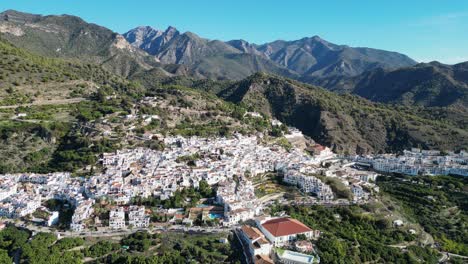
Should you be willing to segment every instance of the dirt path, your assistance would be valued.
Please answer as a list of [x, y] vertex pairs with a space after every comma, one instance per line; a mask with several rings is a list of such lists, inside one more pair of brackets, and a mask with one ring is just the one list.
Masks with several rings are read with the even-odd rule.
[[4, 106], [0, 106], [0, 109], [13, 109], [19, 107], [37, 106], [44, 105], [54, 105], [73, 104], [88, 100], [85, 98], [72, 98], [71, 99], [67, 99], [47, 100], [42, 100], [34, 101], [33, 103], [23, 104], [12, 105]]

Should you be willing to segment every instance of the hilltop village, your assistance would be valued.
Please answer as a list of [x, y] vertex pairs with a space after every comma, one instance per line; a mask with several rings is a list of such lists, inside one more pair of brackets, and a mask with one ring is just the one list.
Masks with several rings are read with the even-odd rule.
[[[372, 157], [339, 157], [328, 148], [316, 144], [307, 151], [294, 147], [287, 149], [277, 144], [264, 142], [261, 136], [245, 136], [237, 134], [230, 138], [168, 137], [164, 139], [164, 150], [160, 151], [143, 148], [127, 149], [103, 154], [100, 161], [103, 168], [102, 172], [89, 177], [72, 177], [70, 173], [31, 174], [27, 173], [0, 175], [0, 217], [20, 219], [47, 226], [58, 225], [62, 213], [46, 205], [51, 201], [57, 201], [74, 212], [66, 225], [72, 232], [81, 233], [90, 230], [118, 230], [145, 229], [161, 223], [190, 226], [204, 225], [208, 224], [233, 230], [241, 242], [247, 257], [253, 263], [272, 263], [272, 259], [279, 259], [286, 263], [316, 263], [321, 260], [314, 251], [312, 241], [319, 238], [321, 232], [287, 216], [275, 217], [269, 216], [269, 206], [275, 200], [285, 204], [332, 204], [343, 205], [355, 203], [367, 203], [379, 189], [374, 183], [379, 172], [386, 173], [394, 172], [412, 175], [425, 174], [457, 174], [467, 176], [467, 152], [443, 155], [438, 152], [430, 152], [414, 149], [401, 156], [383, 155]], [[296, 189], [301, 198], [283, 199], [275, 193], [260, 196], [256, 189], [263, 178], [271, 173], [285, 186]], [[348, 196], [338, 195], [332, 182], [345, 186]], [[298, 130], [291, 128], [286, 138], [293, 139], [303, 136]], [[192, 194], [196, 192], [203, 193], [202, 197]], [[251, 221], [256, 224], [244, 224]]]
[[[23, 217], [32, 213], [41, 206], [42, 202], [51, 199], [65, 200], [76, 208], [71, 225], [71, 229], [80, 232], [85, 226], [84, 221], [92, 215], [92, 208], [96, 200], [110, 200], [117, 206], [129, 205], [134, 197], [143, 198], [156, 197], [163, 201], [169, 199], [179, 190], [190, 187], [199, 189], [201, 181], [210, 186], [217, 186], [216, 204], [224, 206], [222, 224], [228, 226], [261, 214], [262, 207], [255, 195], [252, 183], [248, 178], [268, 172], [276, 171], [284, 176], [285, 183], [297, 185], [306, 193], [314, 193], [320, 201], [333, 201], [333, 194], [330, 187], [311, 174], [319, 172], [321, 161], [335, 157], [329, 149], [324, 149], [321, 154], [313, 157], [301, 151], [294, 149], [288, 152], [282, 147], [274, 145], [270, 146], [259, 144], [255, 136], [247, 137], [239, 135], [232, 138], [215, 138], [217, 139], [170, 137], [165, 139], [166, 150], [162, 151], [140, 148], [123, 150], [103, 155], [101, 161], [104, 168], [104, 173], [90, 177], [71, 177], [70, 173], [34, 174], [17, 174], [1, 175], [2, 185], [0, 215], [9, 218]], [[116, 211], [112, 215], [120, 215]]]

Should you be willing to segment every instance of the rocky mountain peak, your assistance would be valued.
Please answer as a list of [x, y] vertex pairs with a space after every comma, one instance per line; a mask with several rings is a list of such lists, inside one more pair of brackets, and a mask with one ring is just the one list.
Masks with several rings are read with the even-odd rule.
[[177, 30], [178, 29], [172, 26], [169, 26], [165, 31], [166, 34], [171, 33], [180, 32]]
[[180, 35], [180, 33], [175, 27], [169, 26], [164, 32], [164, 34], [163, 34], [166, 41], [170, 41], [173, 38], [179, 35]]
[[1, 13], [0, 14], [0, 22], [1, 20], [5, 21], [9, 21], [19, 23], [33, 22], [42, 17], [41, 15], [31, 14], [21, 12], [14, 10], [7, 10]]
[[248, 42], [242, 39], [238, 39], [240, 40], [232, 40], [227, 42], [227, 44], [228, 44], [244, 53], [249, 53], [258, 55], [263, 54], [256, 49], [256, 45]]

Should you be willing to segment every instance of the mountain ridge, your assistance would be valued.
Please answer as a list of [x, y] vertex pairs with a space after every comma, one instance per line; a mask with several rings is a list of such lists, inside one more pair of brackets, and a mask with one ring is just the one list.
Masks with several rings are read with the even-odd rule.
[[[385, 103], [401, 103], [397, 105], [374, 103], [353, 95], [337, 95], [324, 89], [299, 82], [306, 81], [310, 83], [324, 82], [321, 86], [342, 93], [351, 93], [376, 101], [386, 99], [390, 94], [379, 85], [367, 88], [363, 84], [372, 82], [376, 76], [385, 76], [389, 73], [424, 68], [404, 59], [402, 63], [411, 65], [396, 68], [382, 67], [400, 63], [401, 54], [365, 48], [353, 48], [328, 42], [316, 36], [293, 41], [277, 41], [262, 45], [251, 44], [244, 40], [222, 41], [204, 39], [191, 32], [180, 33], [175, 27], [169, 27], [164, 31], [142, 26], [135, 31], [121, 35], [103, 27], [87, 23], [80, 18], [65, 16], [39, 16], [9, 11], [0, 14], [0, 35], [16, 46], [41, 55], [82, 61], [98, 65], [125, 78], [142, 84], [148, 90], [158, 89], [161, 84], [168, 85], [172, 82], [176, 85], [180, 84], [210, 92], [234, 103], [243, 104], [303, 130], [305, 134], [318, 139], [320, 143], [332, 146], [336, 152], [360, 153], [398, 151], [404, 148], [420, 145], [429, 148], [455, 149], [458, 144], [465, 146], [467, 110], [456, 106], [466, 101], [464, 95], [455, 94], [455, 99], [444, 104], [421, 103], [414, 106], [412, 101], [397, 99], [406, 93], [402, 90], [395, 91], [395, 98], [388, 99]], [[435, 63], [430, 64], [427, 76], [418, 74], [413, 75], [418, 83], [436, 75], [443, 92], [451, 82], [466, 82], [466, 65], [462, 64], [450, 67]], [[416, 88], [423, 96], [420, 102], [437, 102], [437, 98], [448, 99], [444, 92], [434, 98], [426, 84]], [[211, 81], [182, 80], [186, 77]], [[154, 56], [140, 48], [153, 49]], [[56, 45], [64, 49], [57, 56]], [[220, 79], [227, 82], [217, 83]], [[444, 142], [449, 137], [450, 141]]]
[[205, 39], [189, 31], [181, 33], [174, 27], [168, 27], [165, 31], [146, 26], [139, 26], [121, 35], [106, 28], [92, 23], [88, 23], [79, 17], [67, 15], [34, 15], [11, 10], [0, 13], [0, 32], [8, 40], [18, 46], [46, 56], [66, 57], [77, 58], [102, 65], [113, 72], [126, 77], [142, 71], [158, 68], [160, 72], [168, 76], [176, 74], [191, 74], [199, 78], [209, 78], [222, 80], [229, 79], [239, 80], [259, 71], [265, 71], [304, 81], [310, 78], [318, 78], [334, 76], [354, 76], [379, 67], [388, 68], [395, 68], [416, 64], [413, 60], [399, 53], [367, 48], [354, 48], [344, 45], [337, 45], [322, 39], [318, 36], [308, 37], [291, 41], [278, 40], [271, 43], [255, 44], [242, 40], [221, 41]]
[[[354, 48], [344, 45], [337, 45], [322, 39], [318, 36], [308, 37], [291, 41], [277, 40], [269, 43], [259, 44], [250, 43], [242, 39], [229, 41], [209, 40], [202, 38], [190, 32], [181, 33], [177, 31], [177, 36], [161, 45], [160, 38], [166, 37], [166, 33], [161, 33], [158, 39], [153, 39], [153, 32], [147, 33], [147, 27], [137, 27], [123, 34], [131, 44], [144, 50], [153, 55], [163, 62], [182, 64], [193, 64], [195, 60], [201, 61], [206, 57], [213, 56], [213, 43], [217, 43], [216, 55], [247, 54], [257, 56], [275, 63], [279, 67], [287, 69], [296, 75], [304, 77], [309, 76], [317, 76], [324, 77], [336, 75], [353, 76], [377, 67], [395, 68], [417, 64], [416, 62], [405, 55], [396, 52], [360, 47]], [[193, 41], [179, 40], [178, 36], [193, 34], [191, 38], [205, 39], [204, 43]], [[187, 60], [177, 59], [173, 54], [180, 54], [191, 59]], [[196, 43], [196, 50], [202, 51], [197, 54], [192, 47]], [[135, 41], [134, 35], [139, 35], [141, 40]], [[158, 49], [149, 48], [153, 44], [157, 45]], [[161, 32], [163, 30], [152, 29], [152, 31]], [[224, 66], [229, 63], [219, 63]]]
[[467, 123], [456, 121], [450, 117], [450, 112], [442, 108], [421, 110], [415, 107], [409, 107], [401, 106], [397, 108], [392, 106], [375, 103], [362, 98], [346, 94], [338, 95], [325, 89], [277, 76], [262, 73], [258, 73], [240, 81], [229, 85], [219, 92], [219, 96], [229, 101], [245, 105], [268, 116], [274, 117], [287, 124], [298, 128], [305, 134], [312, 137], [320, 143], [332, 147], [337, 153], [379, 153], [400, 151], [411, 146], [420, 146], [424, 148], [452, 149], [463, 148], [468, 144], [465, 137], [468, 136], [466, 128]]
[[91, 63], [101, 64], [106, 69], [125, 77], [136, 71], [143, 69], [149, 69], [153, 67], [159, 67], [157, 60], [150, 56], [145, 52], [132, 46], [119, 34], [99, 25], [87, 22], [77, 16], [65, 15], [47, 15], [47, 16], [31, 14], [10, 10], [0, 13], [0, 32], [3, 38], [17, 46], [44, 56], [64, 58], [79, 59]]
[[365, 72], [360, 75], [351, 77], [341, 77], [318, 79], [320, 78], [305, 80], [306, 82], [313, 83], [339, 93], [351, 93], [377, 102], [408, 105], [418, 105], [432, 107], [440, 107], [457, 106], [468, 110], [468, 62], [461, 63], [453, 65], [448, 65], [437, 62], [431, 62], [429, 63], [420, 63], [413, 66], [390, 70], [386, 70], [380, 68]]

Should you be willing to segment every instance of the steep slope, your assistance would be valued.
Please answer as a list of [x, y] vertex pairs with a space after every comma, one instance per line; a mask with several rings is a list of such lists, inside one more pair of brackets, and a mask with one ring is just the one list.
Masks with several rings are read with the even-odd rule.
[[[426, 148], [457, 149], [468, 147], [468, 138], [467, 123], [462, 124], [440, 115], [436, 117], [431, 111], [408, 107], [400, 107], [396, 110], [394, 107], [370, 102], [351, 95], [338, 95], [323, 89], [286, 79], [263, 74], [257, 74], [234, 84], [218, 94], [229, 101], [244, 104], [268, 115], [273, 116], [286, 123], [296, 127], [322, 144], [329, 145], [336, 151], [343, 153], [361, 153], [397, 151], [414, 146], [418, 146]], [[443, 112], [444, 108], [436, 111]]]
[[36, 100], [41, 101], [87, 97], [101, 86], [108, 86], [118, 89], [128, 83], [124, 78], [115, 75], [107, 71], [96, 65], [45, 57], [37, 55], [16, 47], [12, 45], [8, 42], [0, 38], [0, 105], [12, 105], [24, 103], [30, 103]]
[[[68, 171], [84, 173], [96, 164], [98, 155], [123, 147], [145, 147], [157, 148], [162, 146], [158, 140], [143, 140], [143, 133], [209, 136], [220, 135], [226, 136], [235, 131], [251, 133], [256, 130], [256, 124], [242, 119], [245, 109], [223, 100], [210, 93], [183, 87], [175, 82], [161, 81], [154, 86], [152, 78], [142, 82], [147, 88], [101, 68], [97, 65], [59, 58], [51, 58], [40, 56], [14, 46], [0, 38], [0, 158], [0, 173], [29, 171], [28, 172]], [[188, 84], [213, 88], [209, 80], [181, 79], [181, 85]], [[159, 115], [157, 121], [146, 123], [144, 115]], [[169, 79], [156, 72], [151, 75], [143, 74], [147, 78], [158, 76], [155, 80]], [[137, 117], [129, 120], [126, 116], [131, 113]]]
[[134, 46], [143, 49], [156, 58], [160, 62], [169, 64], [184, 65], [186, 68], [174, 68], [175, 72], [168, 71], [176, 75], [186, 75], [198, 78], [206, 78], [222, 80], [226, 79], [239, 80], [259, 71], [265, 71], [293, 78], [298, 78], [297, 74], [269, 60], [259, 52], [246, 53], [236, 47], [220, 41], [214, 40], [212, 41], [204, 39], [190, 32], [182, 33], [171, 27], [164, 31], [157, 30], [150, 27], [138, 27], [122, 35]]
[[388, 103], [394, 103], [407, 105], [438, 106], [444, 107], [448, 106], [461, 107], [468, 111], [468, 62], [452, 65], [446, 65], [436, 62], [424, 63], [409, 67], [391, 70], [376, 69], [351, 78], [340, 77], [311, 80], [314, 82], [333, 91], [340, 92], [349, 92], [363, 97], [373, 101]]
[[155, 55], [159, 53], [162, 47], [166, 44], [175, 36], [179, 35], [179, 33], [174, 27], [170, 27], [165, 31], [158, 30], [148, 26], [141, 26], [143, 27], [138, 27], [127, 32], [123, 35], [132, 45], [144, 50], [150, 54]]
[[[42, 171], [50, 169], [47, 164], [61, 147], [73, 148], [70, 142], [65, 142], [64, 139], [74, 126], [78, 113], [77, 106], [86, 106], [96, 99], [94, 95], [107, 90], [115, 93], [124, 93], [130, 96], [141, 88], [119, 76], [113, 74], [96, 65], [65, 60], [57, 58], [49, 58], [37, 55], [16, 47], [4, 40], [0, 39], [0, 157], [0, 173], [29, 170]], [[102, 104], [97, 105], [104, 112], [111, 112], [113, 108]], [[74, 157], [84, 157], [81, 153]], [[21, 112], [23, 116], [16, 115]]]
[[367, 48], [354, 48], [347, 46], [334, 44], [326, 41], [317, 36], [309, 38], [305, 38], [293, 41], [277, 41], [258, 46], [257, 50], [263, 52], [267, 57], [281, 65], [304, 76], [328, 77], [337, 75], [340, 76], [353, 76], [377, 67], [390, 68], [395, 68], [414, 65], [416, 63], [406, 56], [399, 53]]
[[56, 16], [47, 16], [35, 15], [10, 10], [0, 13], [0, 32], [2, 37], [17, 46], [45, 56], [69, 58], [77, 58], [92, 63], [100, 64], [105, 68], [123, 76], [126, 76], [141, 68], [148, 69], [154, 66], [158, 66], [157, 62], [153, 57], [149, 56], [144, 52], [132, 46], [120, 35], [106, 28], [93, 24], [87, 23], [80, 18], [73, 16], [66, 15]]
[[122, 35], [134, 46], [138, 47], [146, 51], [150, 54], [155, 56], [161, 62], [169, 64], [184, 64], [191, 65], [202, 60], [205, 57], [234, 53], [241, 53], [236, 49], [220, 41], [214, 40], [212, 41], [204, 39], [191, 32], [180, 33], [175, 27], [169, 27], [165, 32], [149, 27], [138, 27]]
[[[171, 26], [165, 31], [157, 30], [150, 27], [138, 27], [124, 34], [127, 41], [133, 45], [146, 51], [163, 63], [182, 64], [187, 65], [200, 77], [205, 77], [223, 79], [238, 79], [243, 78], [257, 71], [264, 71], [296, 79], [309, 77], [354, 76], [366, 71], [380, 67], [387, 68], [395, 68], [414, 65], [416, 63], [406, 56], [398, 53], [366, 48], [354, 48], [332, 44], [318, 37], [306, 38], [294, 41], [277, 41], [260, 45], [253, 44], [243, 40], [234, 40], [226, 42], [204, 39], [190, 32], [181, 33]], [[252, 67], [252, 61], [261, 62], [262, 67]], [[251, 69], [243, 72], [238, 68]]]
[[201, 78], [206, 78], [220, 80], [239, 80], [258, 72], [267, 72], [291, 78], [299, 78], [299, 75], [294, 72], [280, 66], [269, 60], [257, 55], [241, 53], [243, 54], [229, 54], [206, 57], [197, 64], [190, 68], [190, 76]]

